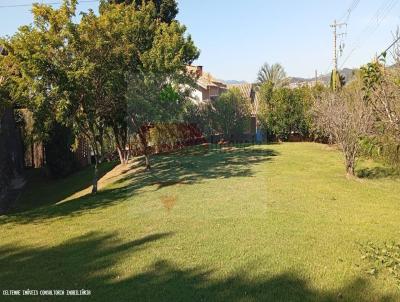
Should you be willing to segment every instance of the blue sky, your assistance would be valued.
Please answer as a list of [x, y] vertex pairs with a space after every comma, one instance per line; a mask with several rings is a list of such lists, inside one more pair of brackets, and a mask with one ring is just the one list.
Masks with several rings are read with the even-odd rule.
[[[325, 73], [332, 68], [332, 30], [329, 26], [334, 20], [342, 17], [354, 0], [329, 1], [325, 0], [280, 1], [260, 0], [234, 1], [222, 0], [178, 0], [180, 13], [177, 18], [186, 25], [196, 44], [201, 50], [201, 56], [196, 64], [203, 65], [205, 69], [218, 78], [252, 81], [256, 78], [257, 71], [264, 62], [274, 63], [278, 62], [282, 64], [290, 76], [313, 77], [316, 69], [321, 73]], [[358, 6], [352, 13], [348, 22], [344, 54], [339, 60], [339, 67], [354, 47], [355, 49], [344, 65], [346, 67], [356, 67], [368, 61], [376, 54], [384, 50], [393, 40], [392, 34], [400, 23], [400, 4], [398, 0], [360, 0]], [[0, 35], [10, 35], [21, 25], [31, 22], [30, 7], [2, 8], [1, 6], [30, 3], [30, 0], [0, 0], [0, 31]], [[84, 11], [91, 7], [97, 10], [98, 3], [83, 3], [78, 8]], [[58, 0], [46, 0], [51, 3]]]

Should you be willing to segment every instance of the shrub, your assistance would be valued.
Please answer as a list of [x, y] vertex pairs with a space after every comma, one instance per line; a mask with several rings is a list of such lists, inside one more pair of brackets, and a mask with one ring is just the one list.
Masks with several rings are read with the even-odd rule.
[[311, 119], [310, 118], [309, 109], [311, 105], [311, 92], [307, 87], [294, 89], [284, 88], [274, 89], [267, 83], [260, 86], [260, 97], [261, 101], [259, 113], [259, 118], [261, 125], [265, 132], [267, 132], [282, 140], [287, 140], [290, 134], [299, 134], [304, 137], [309, 136]]
[[238, 88], [232, 88], [218, 97], [212, 104], [214, 108], [212, 115], [212, 120], [213, 128], [216, 132], [223, 133], [228, 138], [240, 135], [250, 130], [250, 114], [251, 116], [250, 104], [242, 95]]
[[391, 136], [382, 135], [381, 137], [377, 136], [365, 138], [361, 141], [361, 151], [363, 156], [370, 158], [388, 165], [396, 169], [400, 169], [400, 144], [392, 139]]

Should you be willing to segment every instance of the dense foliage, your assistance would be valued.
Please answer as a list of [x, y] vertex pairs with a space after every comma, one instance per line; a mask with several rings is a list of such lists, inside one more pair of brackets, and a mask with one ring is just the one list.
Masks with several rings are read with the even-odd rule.
[[212, 120], [213, 128], [216, 132], [223, 133], [228, 139], [240, 136], [242, 134], [249, 131], [250, 105], [237, 88], [232, 88], [223, 94], [213, 102]]
[[[30, 110], [33, 115], [35, 131], [41, 139], [51, 145], [52, 127], [56, 123], [68, 128], [78, 136], [84, 138], [89, 144], [97, 162], [106, 148], [104, 144], [110, 141], [107, 136], [111, 133], [122, 163], [126, 163], [129, 154], [126, 149], [129, 134], [138, 136], [145, 125], [160, 122], [174, 122], [176, 113], [183, 110], [187, 91], [181, 93], [180, 86], [189, 87], [192, 83], [186, 68], [199, 54], [184, 26], [175, 20], [177, 9], [175, 1], [136, 1], [135, 5], [127, 4], [114, 4], [103, 1], [100, 6], [100, 14], [96, 14], [92, 11], [82, 14], [82, 18], [75, 22], [77, 0], [65, 0], [61, 6], [56, 9], [44, 4], [35, 4], [32, 10], [34, 22], [30, 25], [21, 27], [14, 36], [0, 40], [0, 44], [5, 46], [8, 54], [1, 62], [2, 90], [6, 89], [12, 101]], [[95, 172], [93, 191], [97, 190], [97, 172]], [[69, 148], [69, 143], [65, 142], [64, 148]]]
[[218, 98], [217, 98], [211, 102], [208, 102], [197, 104], [192, 103], [187, 105], [184, 115], [186, 120], [190, 123], [196, 124], [203, 133], [207, 136], [219, 134], [223, 136], [226, 140], [233, 140], [238, 139], [250, 131], [251, 103], [243, 96], [238, 88], [232, 88], [221, 94]]
[[315, 99], [314, 108], [314, 123], [319, 131], [329, 136], [333, 142], [340, 146], [344, 154], [347, 173], [353, 175], [357, 158], [361, 156], [368, 156], [381, 161], [394, 167], [399, 167], [400, 159], [400, 97], [399, 93], [400, 77], [400, 71], [398, 67], [384, 68], [384, 61], [366, 64], [355, 75], [354, 79], [343, 87], [339, 86], [331, 92], [323, 94]]
[[270, 83], [265, 83], [261, 85], [259, 92], [260, 99], [259, 120], [264, 131], [281, 140], [287, 140], [291, 134], [296, 134], [306, 138], [310, 133], [310, 119], [309, 112], [311, 104], [311, 90], [307, 87], [291, 89], [285, 87], [281, 88], [276, 88]]

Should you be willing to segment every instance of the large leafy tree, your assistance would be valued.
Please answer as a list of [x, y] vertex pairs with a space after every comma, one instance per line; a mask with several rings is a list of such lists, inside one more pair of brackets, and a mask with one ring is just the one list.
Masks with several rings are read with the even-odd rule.
[[[10, 54], [6, 66], [11, 97], [25, 104], [33, 113], [38, 133], [45, 134], [49, 132], [49, 126], [57, 122], [74, 129], [77, 134], [85, 137], [92, 147], [96, 160], [93, 192], [97, 192], [97, 159], [101, 151], [104, 131], [109, 128], [113, 130], [116, 143], [122, 163], [126, 162], [127, 121], [131, 122], [133, 116], [139, 125], [154, 121], [167, 120], [165, 112], [170, 118], [175, 111], [169, 109], [172, 103], [162, 106], [158, 104], [166, 104], [166, 99], [177, 103], [184, 90], [180, 85], [189, 83], [189, 77], [186, 73], [186, 65], [191, 63], [199, 54], [190, 37], [186, 36], [184, 27], [176, 21], [164, 22], [157, 17], [159, 12], [152, 0], [133, 9], [130, 6], [102, 3], [100, 16], [91, 11], [83, 15], [79, 23], [73, 23], [77, 0], [65, 0], [58, 10], [46, 5], [33, 5], [34, 24], [21, 27], [18, 33], [10, 39], [3, 41]], [[132, 102], [141, 98], [140, 94], [126, 98], [128, 89], [132, 92], [132, 86], [139, 77], [138, 88], [150, 78], [156, 79], [157, 86], [150, 85], [151, 89], [145, 100], [151, 104], [147, 107], [132, 106]], [[146, 118], [136, 118], [141, 115]]]
[[83, 17], [80, 27], [86, 35], [80, 35], [84, 40], [79, 43], [87, 49], [88, 56], [101, 84], [96, 84], [97, 98], [103, 100], [101, 104], [105, 123], [113, 129], [116, 144], [122, 163], [127, 161], [128, 153], [126, 147], [128, 130], [127, 123], [131, 126], [129, 131], [140, 136], [149, 168], [147, 143], [145, 130], [151, 123], [171, 122], [178, 116], [176, 107], [181, 108], [186, 90], [181, 88], [186, 84], [191, 84], [191, 78], [186, 71], [186, 66], [198, 57], [198, 51], [190, 37], [185, 35], [186, 28], [173, 19], [164, 22], [157, 17], [160, 12], [156, 2], [146, 1], [132, 9], [127, 5], [103, 4], [100, 16], [96, 16], [91, 12]]
[[[183, 113], [189, 94], [189, 89], [193, 84], [193, 79], [191, 74], [187, 70], [187, 65], [189, 65], [198, 57], [199, 52], [190, 37], [185, 35], [186, 28], [175, 21], [168, 23], [159, 23], [155, 21], [158, 25], [155, 30], [151, 48], [140, 53], [140, 65], [135, 69], [128, 73], [128, 91], [127, 96], [128, 116], [131, 132], [137, 134], [142, 146], [146, 161], [146, 168], [150, 169], [149, 153], [148, 146], [148, 138], [149, 128], [155, 124], [164, 123], [182, 122]], [[147, 5], [151, 8], [151, 3]]]
[[93, 192], [97, 192], [97, 162], [100, 138], [105, 125], [102, 102], [103, 98], [98, 95], [104, 91], [95, 86], [100, 78], [93, 63], [88, 58], [88, 50], [82, 43], [85, 32], [79, 25], [72, 22], [75, 15], [77, 0], [66, 0], [58, 10], [46, 5], [34, 5], [33, 10], [34, 23], [29, 26], [23, 26], [10, 40], [6, 41], [6, 47], [9, 52], [10, 64], [10, 70], [16, 70], [16, 72], [10, 72], [13, 82], [11, 91], [12, 97], [22, 103], [33, 112], [36, 131], [44, 138], [49, 131], [51, 126], [56, 122], [74, 129], [81, 136], [85, 137], [90, 144], [96, 159], [93, 187]]
[[99, 129], [98, 134], [100, 149], [102, 145], [102, 135], [105, 127], [112, 128], [121, 163], [125, 164], [129, 156], [126, 150], [127, 138], [127, 124], [126, 120], [127, 108], [125, 96], [127, 91], [126, 74], [137, 68], [140, 64], [140, 53], [144, 50], [151, 48], [155, 22], [153, 18], [155, 8], [149, 7], [138, 10], [128, 9], [124, 6], [106, 5], [99, 17], [91, 11], [84, 15], [77, 29], [77, 34], [74, 39], [73, 47], [77, 59], [79, 74], [82, 77], [80, 83], [84, 83], [85, 87], [90, 87], [95, 101], [95, 107], [98, 112], [98, 121]]

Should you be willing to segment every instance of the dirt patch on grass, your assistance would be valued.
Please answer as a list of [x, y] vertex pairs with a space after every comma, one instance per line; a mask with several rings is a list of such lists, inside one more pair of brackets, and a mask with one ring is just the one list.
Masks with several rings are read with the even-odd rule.
[[177, 199], [176, 195], [164, 195], [166, 196], [162, 196], [160, 199], [166, 210], [169, 212], [173, 209], [176, 203]]

